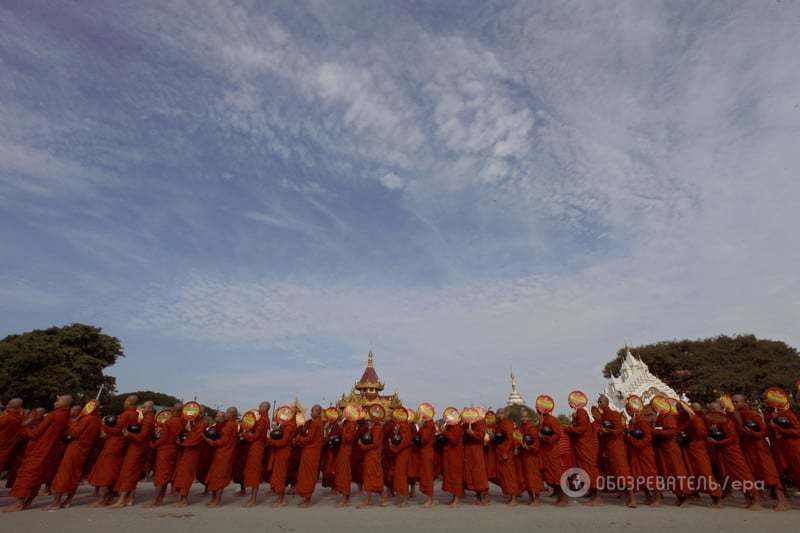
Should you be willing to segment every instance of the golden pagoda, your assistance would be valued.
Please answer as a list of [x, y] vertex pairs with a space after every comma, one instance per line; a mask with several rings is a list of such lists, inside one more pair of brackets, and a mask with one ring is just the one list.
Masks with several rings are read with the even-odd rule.
[[354, 404], [366, 407], [375, 404], [380, 404], [386, 410], [393, 409], [402, 405], [396, 391], [391, 395], [384, 395], [380, 394], [384, 387], [384, 383], [380, 381], [379, 377], [374, 368], [374, 356], [371, 350], [368, 354], [367, 365], [361, 377], [354, 385], [348, 395], [343, 394], [336, 405], [341, 408], [349, 404]]

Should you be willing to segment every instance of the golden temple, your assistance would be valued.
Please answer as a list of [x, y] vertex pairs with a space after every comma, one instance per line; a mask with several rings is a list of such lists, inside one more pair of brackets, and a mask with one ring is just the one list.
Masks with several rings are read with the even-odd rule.
[[392, 409], [401, 406], [402, 404], [396, 391], [391, 395], [384, 395], [380, 394], [384, 388], [384, 383], [380, 381], [379, 377], [374, 367], [374, 355], [370, 350], [367, 360], [367, 365], [361, 377], [354, 385], [348, 395], [343, 394], [336, 405], [341, 408], [349, 404], [354, 404], [366, 407], [375, 404], [379, 404], [386, 410]]

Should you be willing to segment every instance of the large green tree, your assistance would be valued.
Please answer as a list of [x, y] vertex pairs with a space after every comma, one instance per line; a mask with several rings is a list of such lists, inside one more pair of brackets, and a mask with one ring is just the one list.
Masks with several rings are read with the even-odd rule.
[[[684, 393], [693, 400], [708, 401], [725, 392], [743, 394], [752, 399], [758, 399], [765, 388], [772, 386], [784, 386], [790, 391], [796, 380], [800, 379], [800, 357], [796, 349], [780, 341], [758, 339], [753, 335], [740, 335], [732, 337], [725, 336], [696, 340], [667, 341], [631, 348], [634, 355], [642, 359], [653, 373], [679, 393]], [[606, 364], [603, 372], [605, 377], [618, 374], [625, 355], [625, 348], [620, 348], [615, 359]]]
[[103, 334], [101, 328], [82, 324], [74, 324], [62, 327], [54, 327], [8, 336], [0, 341], [0, 396], [6, 400], [12, 397], [22, 397], [28, 407], [50, 407], [56, 395], [68, 393], [80, 400], [95, 396], [102, 384], [109, 393], [114, 392], [115, 378], [102, 373], [105, 368], [114, 364], [119, 357], [124, 356], [122, 345], [116, 337]]

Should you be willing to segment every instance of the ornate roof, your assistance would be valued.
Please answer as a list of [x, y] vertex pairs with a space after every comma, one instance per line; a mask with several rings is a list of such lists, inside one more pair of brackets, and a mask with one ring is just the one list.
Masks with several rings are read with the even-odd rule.
[[615, 407], [623, 412], [626, 399], [633, 394], [638, 395], [647, 403], [655, 394], [661, 394], [671, 398], [677, 398], [686, 399], [686, 397], [678, 395], [675, 391], [656, 376], [651, 373], [646, 363], [634, 356], [626, 346], [626, 356], [622, 363], [618, 377], [613, 375], [608, 379], [603, 392]]
[[362, 374], [361, 378], [356, 382], [355, 387], [357, 390], [370, 389], [375, 389], [379, 391], [383, 390], [384, 385], [380, 380], [374, 368], [374, 363], [373, 361], [374, 357], [371, 351], [368, 354], [367, 366]]

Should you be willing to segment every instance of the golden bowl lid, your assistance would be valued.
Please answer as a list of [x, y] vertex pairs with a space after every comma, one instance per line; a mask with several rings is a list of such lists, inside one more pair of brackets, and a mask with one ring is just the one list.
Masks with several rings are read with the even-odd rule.
[[644, 404], [641, 398], [637, 395], [633, 394], [628, 397], [626, 401], [626, 409], [629, 414], [636, 414], [641, 412], [644, 408]]
[[244, 430], [248, 431], [253, 429], [260, 418], [260, 414], [258, 410], [252, 409], [247, 411], [242, 415], [240, 425]]
[[574, 390], [569, 393], [568, 398], [568, 402], [571, 408], [578, 409], [584, 407], [588, 404], [588, 399], [585, 393], [579, 390]]
[[420, 420], [432, 420], [435, 416], [435, 410], [432, 404], [426, 402], [422, 402], [419, 406], [417, 410]]
[[719, 401], [723, 409], [727, 412], [733, 412], [735, 409], [732, 399], [733, 398], [727, 393], [720, 396]]
[[484, 416], [484, 420], [487, 426], [491, 428], [495, 426], [497, 421], [495, 412], [491, 410], [488, 410]]
[[379, 421], [385, 419], [385, 409], [379, 404], [373, 404], [368, 407], [369, 417], [373, 420]]
[[286, 423], [293, 419], [294, 415], [294, 409], [290, 406], [284, 405], [277, 408], [274, 413], [274, 421], [281, 423]]
[[658, 414], [663, 414], [671, 412], [672, 407], [669, 401], [669, 399], [662, 395], [655, 395], [651, 400], [651, 404]]
[[522, 443], [523, 441], [523, 434], [520, 430], [516, 429], [513, 432], [513, 437], [514, 441], [518, 443]]
[[332, 406], [325, 409], [324, 414], [326, 420], [332, 423], [337, 421], [340, 415], [339, 410], [335, 407]]
[[399, 423], [403, 423], [408, 421], [408, 411], [404, 407], [400, 407], [392, 410], [392, 416], [393, 420]]
[[161, 409], [157, 414], [155, 420], [157, 426], [162, 426], [172, 417], [172, 413], [170, 409]]
[[407, 420], [412, 423], [416, 422], [417, 418], [416, 412], [410, 408], [406, 408], [407, 414]]
[[202, 407], [197, 401], [191, 401], [184, 404], [181, 415], [184, 420], [190, 421], [194, 420], [200, 416], [202, 411]]
[[295, 415], [295, 422], [298, 427], [303, 426], [306, 422], [306, 418], [303, 412], [298, 411]]
[[540, 395], [536, 398], [535, 407], [537, 413], [542, 414], [548, 414], [552, 412], [554, 408], [554, 401], [552, 397], [548, 395]]
[[83, 407], [80, 414], [83, 415], [87, 415], [93, 413], [98, 408], [99, 404], [98, 400], [90, 399], [86, 403]]
[[452, 425], [456, 424], [460, 422], [460, 414], [457, 408], [450, 406], [445, 408], [443, 412], [443, 417], [447, 425]]
[[765, 402], [770, 408], [782, 410], [788, 406], [790, 402], [788, 395], [782, 387], [768, 387], [765, 392]]
[[467, 407], [462, 410], [461, 414], [461, 418], [465, 423], [470, 424], [477, 422], [482, 418], [478, 409], [474, 407]]
[[349, 404], [344, 407], [343, 414], [344, 418], [348, 420], [353, 422], [357, 421], [361, 418], [362, 414], [360, 407], [354, 404]]

